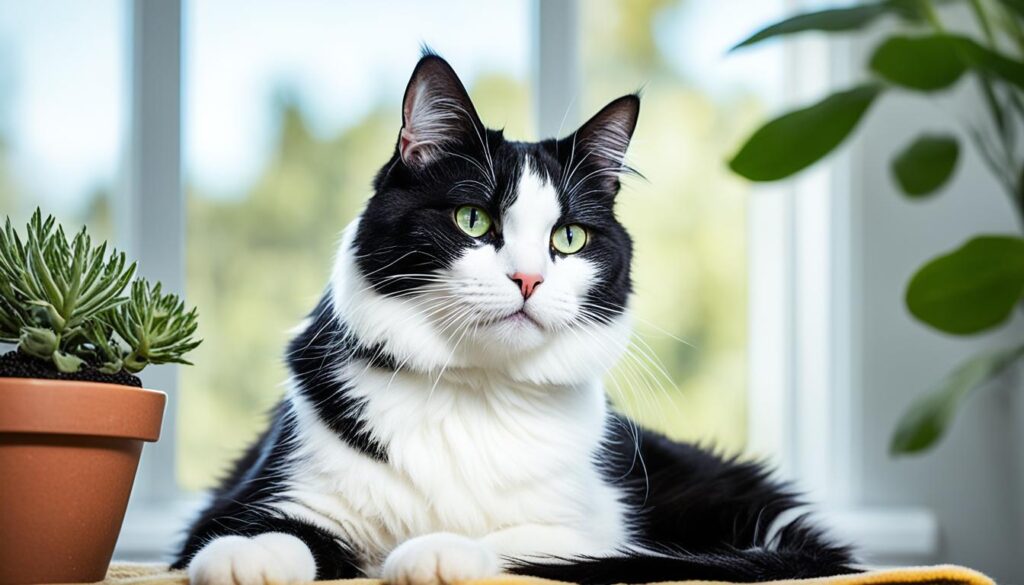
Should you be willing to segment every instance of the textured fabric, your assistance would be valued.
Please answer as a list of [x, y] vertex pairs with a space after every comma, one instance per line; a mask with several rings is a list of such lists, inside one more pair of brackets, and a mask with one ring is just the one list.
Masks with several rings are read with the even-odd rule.
[[[914, 584], [919, 585], [994, 585], [994, 581], [979, 572], [952, 565], [879, 570], [855, 575], [798, 580], [772, 581], [772, 585], [892, 585]], [[168, 570], [166, 565], [154, 564], [114, 563], [108, 573], [103, 585], [189, 585], [185, 572]], [[527, 577], [509, 576], [474, 581], [473, 585], [565, 585], [558, 582]], [[381, 585], [380, 581], [372, 579], [354, 579], [341, 581], [324, 581], [319, 583], [335, 585]], [[728, 585], [720, 582], [698, 581], [686, 581], [663, 585]]]

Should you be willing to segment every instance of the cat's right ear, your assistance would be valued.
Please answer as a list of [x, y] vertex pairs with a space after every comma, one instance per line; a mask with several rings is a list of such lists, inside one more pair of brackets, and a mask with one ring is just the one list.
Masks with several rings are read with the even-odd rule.
[[466, 90], [453, 69], [446, 61], [437, 55], [427, 54], [419, 62], [414, 70], [404, 95], [403, 106], [403, 121], [398, 143], [398, 150], [403, 162], [414, 167], [421, 167], [441, 156], [447, 147], [459, 143], [468, 144], [473, 140], [479, 140], [484, 130]]

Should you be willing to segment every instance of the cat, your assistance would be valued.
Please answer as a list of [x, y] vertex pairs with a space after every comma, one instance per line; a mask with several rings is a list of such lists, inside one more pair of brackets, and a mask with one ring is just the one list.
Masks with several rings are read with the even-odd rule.
[[623, 160], [639, 116], [640, 98], [633, 93], [612, 101], [567, 138], [530, 143], [512, 141], [483, 125], [461, 81], [445, 59], [425, 51], [404, 92], [401, 127], [392, 157], [374, 177], [374, 192], [361, 215], [345, 229], [329, 286], [286, 350], [292, 377], [266, 431], [237, 462], [187, 534], [174, 566], [187, 569], [194, 585], [251, 585], [376, 576], [394, 585], [437, 585], [509, 572], [590, 584], [696, 579], [747, 581], [831, 575], [856, 571], [851, 553], [802, 517], [782, 522], [800, 503], [797, 495], [759, 464], [725, 458], [643, 429], [611, 410], [601, 380], [627, 347], [630, 334], [631, 238], [613, 211], [622, 175], [631, 171]]

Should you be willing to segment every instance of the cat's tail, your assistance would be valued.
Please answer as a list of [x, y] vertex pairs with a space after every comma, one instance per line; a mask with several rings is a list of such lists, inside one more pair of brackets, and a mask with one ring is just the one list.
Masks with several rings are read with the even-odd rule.
[[725, 547], [715, 551], [697, 553], [663, 547], [655, 547], [626, 551], [610, 556], [519, 562], [508, 570], [512, 573], [587, 585], [604, 585], [696, 580], [747, 582], [823, 577], [860, 572], [848, 548], [828, 542], [814, 530], [796, 522], [783, 529], [776, 540], [765, 545], [741, 549]]

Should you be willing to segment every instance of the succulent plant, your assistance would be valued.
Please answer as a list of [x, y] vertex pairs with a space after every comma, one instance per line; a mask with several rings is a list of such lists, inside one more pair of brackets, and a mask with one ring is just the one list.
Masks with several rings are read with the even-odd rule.
[[200, 341], [191, 339], [197, 327], [197, 312], [194, 307], [186, 313], [184, 302], [172, 294], [162, 294], [160, 282], [151, 287], [148, 282], [140, 279], [132, 283], [129, 300], [110, 313], [110, 320], [114, 330], [120, 338], [126, 342], [131, 351], [123, 358], [123, 367], [134, 374], [149, 364], [176, 363], [191, 364], [181, 357], [198, 346]]
[[[162, 293], [160, 283], [153, 286], [140, 277], [132, 281], [136, 267], [134, 263], [128, 264], [124, 253], [112, 249], [108, 254], [106, 242], [94, 247], [85, 227], [70, 241], [52, 216], [44, 218], [38, 208], [28, 223], [24, 240], [19, 235], [8, 217], [0, 234], [0, 341], [17, 344], [20, 351], [37, 358], [50, 361], [60, 372], [74, 373], [87, 361], [106, 373], [139, 372], [148, 364], [189, 363], [182, 357], [202, 342], [193, 338], [197, 325], [197, 310], [186, 311], [184, 303], [175, 295]], [[130, 296], [123, 294], [131, 283]]]

